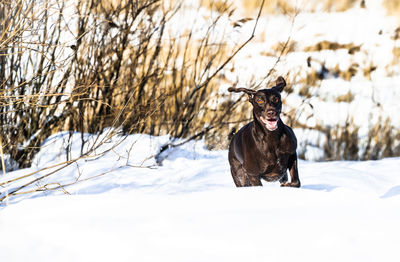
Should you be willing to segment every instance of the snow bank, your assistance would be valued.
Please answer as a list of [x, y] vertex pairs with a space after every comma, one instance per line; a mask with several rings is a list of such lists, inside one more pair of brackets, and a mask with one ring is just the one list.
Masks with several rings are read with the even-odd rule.
[[[398, 223], [400, 216], [400, 177], [397, 171], [400, 167], [400, 158], [361, 162], [314, 162], [300, 161], [299, 166], [302, 189], [280, 188], [278, 183], [265, 183], [263, 188], [235, 188], [229, 170], [226, 151], [208, 151], [202, 142], [190, 142], [167, 151], [162, 166], [156, 166], [154, 156], [170, 138], [141, 135], [133, 135], [126, 138], [115, 136], [96, 150], [97, 157], [83, 159], [48, 178], [47, 183], [59, 181], [65, 183], [78, 179], [94, 178], [57, 190], [44, 192], [11, 198], [11, 205], [0, 210], [0, 261], [9, 261], [244, 261], [322, 261], [399, 261], [397, 247], [400, 242], [400, 230]], [[61, 133], [50, 138], [36, 158], [34, 167], [17, 171], [7, 174], [7, 179], [66, 160], [64, 141], [69, 140], [69, 133]], [[73, 134], [71, 156], [77, 156], [80, 151], [81, 134]], [[116, 142], [120, 142], [118, 146], [102, 156], [97, 155], [107, 150]], [[84, 136], [87, 140], [96, 141], [96, 137]], [[41, 185], [32, 185], [31, 189]]]

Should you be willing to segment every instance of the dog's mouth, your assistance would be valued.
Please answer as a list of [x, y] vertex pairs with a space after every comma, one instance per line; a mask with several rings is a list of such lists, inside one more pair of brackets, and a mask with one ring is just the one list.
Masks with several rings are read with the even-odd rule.
[[269, 119], [262, 117], [264, 116], [260, 116], [261, 121], [265, 124], [266, 128], [270, 131], [273, 131], [277, 129], [278, 125], [278, 117], [271, 118], [267, 118]]

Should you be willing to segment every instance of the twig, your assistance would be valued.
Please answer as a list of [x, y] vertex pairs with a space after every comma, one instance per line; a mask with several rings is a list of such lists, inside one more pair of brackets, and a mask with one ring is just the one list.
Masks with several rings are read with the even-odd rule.
[[[3, 176], [5, 177], [6, 174], [5, 165], [3, 150], [3, 147], [2, 138], [0, 135], [0, 150], [1, 160]], [[5, 190], [6, 196], [5, 194], [6, 201], [6, 205], [10, 204], [8, 202], [9, 195], [8, 197], [8, 185], [6, 182], [5, 186]]]
[[203, 135], [207, 132], [214, 128], [216, 126], [211, 126], [204, 128], [202, 131], [186, 139], [179, 143], [175, 144], [171, 142], [168, 143], [162, 146], [160, 150], [154, 157], [155, 158], [158, 165], [161, 165], [164, 158], [162, 158], [160, 157], [162, 153], [168, 149], [178, 147], [185, 144], [190, 141], [194, 140]]
[[[73, 163], [71, 162], [49, 173], [35, 179], [21, 186], [9, 193], [10, 197], [12, 195], [17, 195], [17, 192], [24, 188], [28, 187], [28, 186], [45, 178], [63, 169]], [[0, 198], [0, 202], [4, 200], [6, 197], [2, 197]], [[7, 199], [8, 197], [7, 195]]]

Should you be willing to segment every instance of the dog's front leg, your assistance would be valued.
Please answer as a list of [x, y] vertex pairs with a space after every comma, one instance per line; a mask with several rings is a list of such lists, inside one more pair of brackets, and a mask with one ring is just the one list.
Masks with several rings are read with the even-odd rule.
[[279, 181], [281, 184], [281, 186], [285, 186], [283, 185], [286, 184], [288, 180], [288, 176], [286, 171], [285, 171], [283, 176], [282, 177]]
[[297, 159], [297, 155], [296, 153], [292, 155], [291, 155], [288, 162], [288, 167], [291, 179], [291, 180], [292, 181], [288, 182], [281, 183], [281, 186], [296, 187], [300, 187], [301, 185], [298, 174]]
[[248, 176], [250, 183], [251, 186], [262, 186], [261, 180], [259, 176], [249, 175]]
[[235, 184], [238, 187], [258, 186], [262, 186], [262, 184], [260, 178], [257, 176], [250, 175], [245, 171], [243, 167], [240, 167], [233, 176]]
[[237, 187], [241, 187], [250, 186], [250, 181], [247, 174], [240, 163], [240, 162], [233, 158], [231, 160], [231, 172], [234, 182]]

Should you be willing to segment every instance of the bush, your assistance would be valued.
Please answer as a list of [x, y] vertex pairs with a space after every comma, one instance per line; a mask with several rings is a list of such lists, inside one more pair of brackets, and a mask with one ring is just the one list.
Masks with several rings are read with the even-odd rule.
[[6, 153], [22, 167], [30, 166], [33, 156], [47, 137], [53, 133], [65, 130], [96, 134], [110, 127], [126, 134], [140, 132], [154, 135], [167, 134], [177, 138], [203, 135], [204, 133], [226, 125], [227, 114], [236, 104], [218, 105], [217, 87], [220, 83], [221, 71], [233, 57], [247, 42], [236, 46], [228, 45], [225, 35], [217, 30], [223, 16], [230, 16], [234, 11], [232, 7], [220, 8], [218, 15], [212, 15], [202, 38], [196, 36], [195, 26], [181, 33], [176, 26], [176, 15], [185, 8], [184, 2], [153, 0], [97, 1], [93, 0], [60, 2], [53, 0], [40, 1], [20, 0], [0, 3], [1, 30], [0, 49], [0, 79], [5, 79], [0, 84], [0, 100], [1, 106], [0, 123]]

